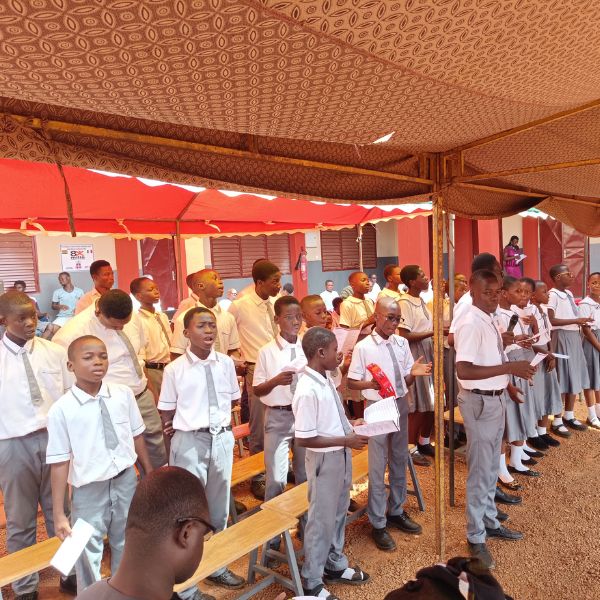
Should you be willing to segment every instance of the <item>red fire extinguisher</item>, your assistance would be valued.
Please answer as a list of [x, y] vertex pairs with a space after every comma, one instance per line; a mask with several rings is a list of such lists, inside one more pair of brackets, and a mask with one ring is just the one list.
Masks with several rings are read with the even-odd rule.
[[300, 276], [302, 281], [307, 281], [307, 253], [304, 247], [302, 247], [296, 264], [295, 269], [300, 271]]

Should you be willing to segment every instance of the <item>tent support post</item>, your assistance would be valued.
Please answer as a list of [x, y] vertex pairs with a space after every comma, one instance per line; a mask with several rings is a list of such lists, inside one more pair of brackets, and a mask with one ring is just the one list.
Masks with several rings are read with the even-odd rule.
[[[449, 503], [451, 507], [455, 507], [455, 456], [454, 437], [455, 433], [454, 412], [455, 385], [454, 356], [454, 348], [450, 347], [448, 351], [449, 358], [447, 378], [448, 382], [447, 397], [447, 403], [449, 411], [449, 423], [448, 427], [449, 449]], [[449, 315], [451, 322], [454, 309], [455, 285], [455, 257], [454, 234], [454, 222], [455, 218], [454, 214], [446, 213], [447, 219], [447, 237], [448, 271], [449, 305], [450, 308]]]
[[443, 255], [444, 219], [444, 204], [443, 197], [439, 191], [439, 184], [441, 172], [440, 155], [436, 156], [434, 175], [435, 179], [434, 190], [439, 192], [434, 196], [433, 207], [433, 281], [434, 303], [433, 309], [434, 351], [433, 371], [434, 377], [435, 451], [435, 515], [436, 549], [439, 560], [443, 560], [445, 555], [445, 510], [444, 441], [444, 394], [443, 349]]
[[177, 283], [178, 299], [180, 302], [183, 298], [184, 293], [184, 289], [183, 285], [185, 278], [185, 274], [183, 273], [182, 256], [182, 242], [180, 232], [180, 221], [176, 219], [175, 251], [175, 255], [177, 266], [176, 270], [177, 276]]
[[362, 224], [357, 225], [358, 233], [358, 239], [357, 237], [359, 256], [359, 269], [362, 273], [363, 269], [363, 228]]

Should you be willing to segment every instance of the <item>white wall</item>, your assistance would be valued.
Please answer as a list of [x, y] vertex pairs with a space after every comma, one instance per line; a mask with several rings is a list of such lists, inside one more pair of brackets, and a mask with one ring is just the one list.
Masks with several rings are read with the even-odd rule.
[[88, 237], [80, 236], [74, 238], [68, 235], [55, 236], [37, 235], [35, 239], [36, 243], [38, 264], [38, 269], [39, 273], [59, 273], [62, 269], [60, 253], [60, 248], [61, 244], [68, 245], [92, 244], [94, 249], [94, 260], [103, 259], [109, 261], [114, 268], [116, 268], [115, 243], [114, 239], [109, 236]]
[[511, 237], [515, 235], [519, 237], [519, 244], [522, 248], [523, 237], [522, 228], [522, 217], [518, 215], [515, 215], [502, 219], [502, 226], [503, 248], [509, 243]]
[[203, 269], [206, 265], [206, 260], [210, 261], [210, 249], [207, 255], [205, 252], [205, 241], [209, 243], [209, 240], [204, 238], [189, 238], [185, 240], [186, 263], [187, 273], [191, 273]]
[[393, 257], [398, 255], [397, 224], [395, 220], [386, 221], [380, 222], [376, 224], [377, 238], [376, 237], [377, 245], [376, 251], [378, 257]]

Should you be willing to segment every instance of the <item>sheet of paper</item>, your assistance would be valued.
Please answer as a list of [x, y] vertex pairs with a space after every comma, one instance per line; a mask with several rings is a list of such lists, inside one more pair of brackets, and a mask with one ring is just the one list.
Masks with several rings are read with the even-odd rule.
[[348, 352], [352, 351], [357, 342], [359, 336], [361, 332], [357, 329], [335, 328], [333, 331], [338, 343], [338, 352], [342, 352], [346, 356]]
[[395, 397], [384, 399], [382, 399], [367, 407], [364, 412], [364, 420], [369, 424], [391, 421], [399, 424], [399, 414]]
[[396, 432], [400, 430], [399, 425], [393, 421], [379, 421], [381, 422], [370, 423], [355, 426], [354, 430], [357, 434], [370, 437]]
[[286, 372], [299, 373], [303, 372], [307, 364], [307, 360], [304, 356], [300, 356], [295, 359], [282, 367], [281, 371]]
[[94, 532], [94, 527], [82, 519], [78, 519], [73, 526], [71, 535], [65, 539], [54, 556], [51, 560], [50, 564], [65, 576], [69, 575], [77, 560]]
[[534, 367], [541, 363], [546, 357], [546, 354], [542, 353], [537, 353], [534, 357], [530, 363], [531, 366]]
[[553, 353], [553, 356], [556, 358], [565, 359], [569, 359], [569, 356], [567, 355], [555, 353]]
[[525, 254], [521, 254], [519, 258], [516, 259], [516, 264], [518, 264], [522, 262], [527, 256]]
[[532, 313], [532, 308], [528, 307], [524, 309], [520, 308], [515, 305], [511, 305], [511, 310], [517, 314], [521, 319], [525, 319], [529, 317]]

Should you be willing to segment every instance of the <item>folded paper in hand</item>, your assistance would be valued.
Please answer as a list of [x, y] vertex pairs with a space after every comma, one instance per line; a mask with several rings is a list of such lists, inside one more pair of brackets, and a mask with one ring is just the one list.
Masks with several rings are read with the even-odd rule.
[[379, 435], [400, 431], [399, 417], [400, 417], [395, 398], [390, 397], [384, 400], [378, 401], [365, 409], [364, 418], [367, 424], [355, 426], [354, 430], [357, 434], [369, 437]]
[[50, 562], [51, 565], [64, 575], [68, 576], [72, 570], [75, 563], [82, 553], [87, 543], [94, 532], [94, 527], [79, 517], [72, 528], [71, 535], [65, 539]]
[[283, 366], [281, 370], [284, 372], [300, 373], [304, 372], [305, 368], [307, 365], [307, 361], [304, 356], [300, 356]]
[[527, 256], [525, 254], [521, 254], [519, 258], [517, 258], [515, 262], [517, 265], [521, 263]]
[[359, 329], [350, 329], [338, 327], [332, 330], [335, 336], [338, 344], [338, 352], [342, 352], [345, 356], [354, 349], [355, 346], [361, 333]]

